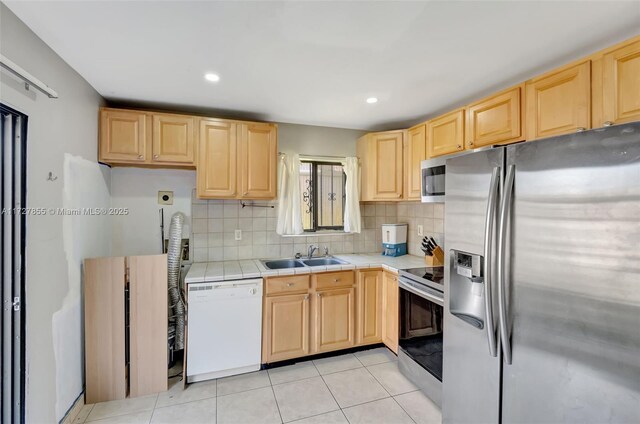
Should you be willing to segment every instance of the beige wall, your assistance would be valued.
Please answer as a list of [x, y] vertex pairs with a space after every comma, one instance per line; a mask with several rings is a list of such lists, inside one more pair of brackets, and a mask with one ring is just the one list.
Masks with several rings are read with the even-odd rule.
[[[28, 115], [27, 156], [27, 207], [59, 208], [84, 204], [88, 207], [103, 206], [109, 203], [110, 169], [97, 166], [97, 118], [102, 99], [95, 90], [19, 20], [4, 4], [0, 4], [0, 52], [59, 92], [60, 98], [54, 100], [33, 89], [26, 91], [23, 82], [3, 71], [0, 77], [0, 101]], [[26, 405], [27, 423], [57, 423], [81, 392], [83, 380], [81, 316], [81, 297], [80, 264], [83, 257], [109, 254], [108, 218], [67, 217], [48, 215], [26, 217], [26, 373]], [[46, 181], [49, 171], [59, 178], [55, 181]], [[92, 201], [87, 204], [82, 199]]]

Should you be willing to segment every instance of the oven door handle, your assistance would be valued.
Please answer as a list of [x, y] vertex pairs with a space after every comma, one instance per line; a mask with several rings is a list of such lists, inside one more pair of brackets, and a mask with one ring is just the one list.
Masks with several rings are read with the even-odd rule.
[[399, 278], [399, 287], [412, 293], [416, 295], [431, 301], [439, 305], [444, 307], [444, 299], [426, 291], [420, 290], [412, 285], [406, 282]]

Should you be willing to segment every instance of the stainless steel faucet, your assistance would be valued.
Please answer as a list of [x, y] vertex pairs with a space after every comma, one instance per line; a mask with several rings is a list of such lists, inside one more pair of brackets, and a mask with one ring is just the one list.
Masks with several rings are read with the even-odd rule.
[[315, 251], [318, 250], [318, 247], [313, 245], [310, 245], [308, 248], [308, 259], [311, 259]]

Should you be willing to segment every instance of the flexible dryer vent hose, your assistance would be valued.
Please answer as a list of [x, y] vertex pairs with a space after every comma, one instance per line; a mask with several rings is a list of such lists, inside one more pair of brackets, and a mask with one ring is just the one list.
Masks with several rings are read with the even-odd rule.
[[172, 216], [170, 224], [169, 232], [167, 256], [168, 264], [168, 293], [171, 304], [172, 314], [175, 320], [176, 325], [175, 342], [175, 350], [180, 350], [184, 348], [185, 304], [180, 286], [180, 276], [182, 256], [182, 230], [185, 217], [183, 213], [177, 212]]

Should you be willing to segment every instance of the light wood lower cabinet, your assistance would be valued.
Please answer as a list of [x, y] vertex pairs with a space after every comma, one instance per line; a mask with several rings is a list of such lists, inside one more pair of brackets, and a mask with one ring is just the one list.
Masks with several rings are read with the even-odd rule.
[[301, 294], [273, 296], [266, 296], [264, 301], [263, 332], [263, 362], [274, 362], [308, 355], [310, 351], [309, 322], [309, 293]]
[[385, 345], [396, 354], [398, 349], [399, 315], [399, 297], [398, 278], [397, 274], [385, 271], [383, 274], [382, 312], [383, 318], [382, 338]]
[[326, 290], [319, 290], [315, 292], [313, 311], [314, 319], [314, 353], [319, 353], [341, 349], [348, 348], [355, 346], [355, 288], [346, 288]]
[[378, 343], [382, 341], [382, 273], [381, 270], [357, 271], [357, 343], [360, 345], [365, 344]]
[[[94, 403], [126, 398], [127, 387], [131, 397], [147, 395], [167, 390], [167, 301], [167, 255], [146, 256], [93, 258], [84, 260], [84, 325], [85, 347], [85, 403]], [[129, 312], [129, 328], [128, 343], [125, 326], [127, 308]], [[126, 362], [126, 346], [129, 346], [129, 363]], [[125, 307], [128, 298], [128, 308]]]
[[354, 271], [340, 271], [288, 276], [270, 277], [265, 278], [265, 294], [263, 306], [263, 332], [262, 363], [271, 363], [316, 354], [383, 342], [397, 353], [398, 337], [398, 294], [397, 275], [387, 272], [383, 273], [380, 268]]

